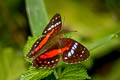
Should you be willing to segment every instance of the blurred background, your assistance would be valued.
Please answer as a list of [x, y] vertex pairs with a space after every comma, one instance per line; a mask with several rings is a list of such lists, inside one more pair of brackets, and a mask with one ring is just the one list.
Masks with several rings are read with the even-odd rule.
[[[99, 43], [99, 40], [105, 41], [103, 39], [110, 35], [119, 31], [120, 31], [120, 0], [44, 0], [44, 1], [49, 18], [49, 19], [56, 13], [61, 13], [64, 29], [75, 30], [77, 30], [77, 32], [73, 33], [72, 36], [73, 39], [77, 40], [83, 44], [88, 48], [95, 44]], [[28, 38], [28, 36], [32, 36], [26, 10], [25, 1], [23, 0], [0, 0], [0, 52], [0, 80], [14, 80], [18, 78], [23, 73], [27, 70], [27, 65], [24, 59], [23, 49], [26, 42]], [[92, 80], [120, 80], [120, 41], [118, 40], [113, 41], [115, 40], [107, 42], [103, 42], [104, 44], [90, 51], [91, 56], [90, 56], [89, 60], [82, 64], [85, 64], [88, 71], [88, 73], [91, 77]]]

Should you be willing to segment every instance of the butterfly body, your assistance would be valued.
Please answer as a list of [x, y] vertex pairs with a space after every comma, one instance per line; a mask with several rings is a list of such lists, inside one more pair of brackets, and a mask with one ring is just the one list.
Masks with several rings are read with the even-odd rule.
[[[38, 54], [34, 56], [33, 59], [35, 59], [39, 56], [43, 54], [47, 51], [53, 46], [56, 44], [59, 44], [57, 45], [60, 49], [60, 46], [59, 41], [60, 43], [63, 36], [63, 34], [57, 34], [56, 36], [52, 36], [50, 37], [48, 42], [46, 42], [46, 44], [36, 52]], [[39, 49], [39, 46], [38, 47]]]
[[34, 44], [31, 49], [26, 56], [33, 59], [33, 62], [32, 63], [35, 68], [46, 68], [50, 69], [56, 67], [56, 66], [59, 61], [61, 55], [63, 60], [66, 63], [74, 64], [75, 63], [79, 63], [85, 60], [89, 57], [89, 51], [82, 45], [76, 41], [68, 38], [64, 38], [64, 34], [61, 32], [61, 28], [62, 24], [61, 17], [59, 14], [56, 14], [50, 21], [46, 28], [44, 30], [42, 34], [45, 36], [40, 38], [34, 43]]

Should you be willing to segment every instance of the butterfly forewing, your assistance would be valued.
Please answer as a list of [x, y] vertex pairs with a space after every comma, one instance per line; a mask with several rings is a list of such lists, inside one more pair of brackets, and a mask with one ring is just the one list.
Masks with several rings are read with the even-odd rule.
[[35, 68], [46, 68], [50, 69], [56, 67], [56, 65], [57, 65], [60, 58], [60, 55], [62, 55], [62, 58], [65, 63], [71, 63], [69, 64], [77, 63], [81, 62], [87, 59], [89, 56], [90, 55], [89, 52], [86, 47], [85, 47], [76, 41], [68, 38], [63, 38], [60, 33], [60, 36], [59, 34], [61, 29], [62, 23], [60, 14], [55, 14], [57, 15], [54, 15], [47, 26], [42, 33], [45, 36], [40, 38], [34, 43], [34, 44], [26, 56], [33, 59], [32, 64]]
[[86, 48], [82, 45], [76, 41], [68, 38], [63, 38], [62, 41], [63, 44], [62, 45], [63, 49], [62, 47], [62, 58], [65, 63], [69, 63], [72, 64], [81, 62], [85, 60], [89, 57], [89, 51], [86, 49], [88, 48]]
[[[42, 38], [37, 39], [35, 43], [33, 45], [30, 50], [26, 56], [30, 58], [34, 57], [36, 54], [36, 52], [35, 52], [38, 47], [39, 47], [41, 42], [46, 38], [44, 37], [40, 37]], [[42, 46], [43, 46], [43, 45], [42, 44]], [[42, 47], [41, 46], [41, 48], [42, 48]]]
[[[37, 56], [34, 60], [33, 58], [33, 63], [32, 63], [35, 68], [46, 68], [50, 69], [56, 67], [57, 64], [59, 60], [61, 52], [61, 48], [60, 50], [57, 43], [54, 45], [48, 50], [44, 53], [42, 53], [42, 55]], [[38, 53], [39, 55], [39, 52]]]
[[[55, 14], [52, 18], [49, 23], [43, 31], [42, 34], [45, 35], [49, 34], [54, 35], [58, 34], [61, 29], [62, 23], [60, 14], [56, 13], [58, 14]], [[49, 32], [53, 31], [52, 32], [52, 33]]]

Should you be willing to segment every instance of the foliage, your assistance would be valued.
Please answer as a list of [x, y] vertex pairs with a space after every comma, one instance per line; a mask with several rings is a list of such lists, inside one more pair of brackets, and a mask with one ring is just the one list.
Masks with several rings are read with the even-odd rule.
[[[21, 54], [17, 52], [12, 48], [8, 47], [6, 48], [0, 48], [1, 53], [0, 60], [0, 80], [15, 80], [18, 76], [19, 78], [19, 75], [23, 73], [25, 69], [24, 62], [23, 58], [22, 60], [22, 55], [19, 55]], [[18, 68], [19, 66], [19, 70]], [[14, 73], [14, 77], [13, 75]]]
[[[101, 59], [109, 55], [113, 54], [117, 56], [117, 53], [113, 51], [117, 49], [119, 54], [120, 40], [120, 16], [119, 18], [120, 6], [119, 8], [120, 1], [116, 0], [62, 0], [58, 0], [60, 1], [53, 0], [20, 0], [1, 0], [0, 3], [0, 12], [1, 10], [0, 17], [0, 52], [1, 50], [0, 59], [0, 80], [14, 80], [17, 78], [17, 80], [42, 79], [49, 80], [55, 80], [55, 74], [54, 76], [55, 71], [55, 69], [60, 80], [73, 79], [79, 80], [80, 79], [84, 80], [85, 79], [89, 79], [91, 78], [87, 75], [90, 74], [93, 80], [119, 80], [120, 78], [119, 73], [120, 75], [120, 68], [119, 70], [120, 64], [120, 60], [116, 58], [114, 62], [110, 57], [110, 62], [111, 66], [107, 65], [107, 71], [105, 68], [103, 72], [107, 74], [105, 75], [100, 75], [94, 71], [92, 69], [97, 67], [93, 65], [96, 64], [97, 59]], [[90, 50], [90, 56], [88, 60], [79, 64], [71, 65], [73, 64], [64, 64], [61, 59], [60, 61], [56, 68], [51, 70], [45, 69], [39, 69], [37, 70], [33, 67], [28, 65], [30, 64], [31, 66], [32, 59], [26, 58], [25, 56], [28, 52], [35, 41], [40, 37], [43, 30], [48, 22], [48, 19], [47, 12], [50, 17], [57, 13], [57, 12], [61, 14], [63, 23], [63, 27], [62, 28], [66, 30], [75, 31], [77, 30], [77, 32], [73, 32], [65, 34], [65, 37], [73, 38], [85, 46]], [[26, 39], [26, 37], [31, 34], [32, 33], [33, 38], [32, 36], [28, 37], [27, 43], [25, 45]], [[87, 69], [92, 70], [92, 73], [87, 73]], [[23, 54], [22, 50], [24, 45], [24, 56], [22, 56]], [[29, 32], [29, 24], [31, 29], [31, 33]], [[28, 63], [27, 67], [29, 66], [28, 70], [26, 70], [26, 65]], [[107, 61], [101, 62], [101, 64], [105, 66], [103, 63]], [[26, 15], [25, 11], [27, 10], [27, 15]], [[25, 1], [26, 1], [26, 5], [25, 5], [24, 6]], [[44, 1], [46, 5], [44, 7]], [[27, 16], [29, 17], [27, 21]], [[28, 62], [25, 64], [24, 62]], [[113, 55], [112, 58], [114, 57]], [[101, 70], [100, 73], [102, 72]]]
[[52, 68], [51, 70], [47, 69], [40, 69], [38, 70], [32, 67], [30, 67], [28, 71], [27, 71], [23, 74], [21, 76], [19, 80], [39, 80], [44, 78], [51, 74], [53, 72]]
[[26, 7], [28, 15], [29, 21], [31, 26], [30, 27], [32, 31], [33, 36], [37, 36], [41, 34], [44, 28], [44, 25], [45, 27], [48, 21], [48, 19], [46, 11], [43, 0], [34, 0], [36, 1], [30, 0], [26, 0]]
[[[38, 34], [42, 34], [41, 33], [43, 30], [47, 22], [47, 14], [45, 9], [44, 4], [42, 0], [41, 1], [37, 0], [36, 1], [28, 0], [26, 1], [27, 7], [28, 16], [30, 21], [31, 26], [31, 30], [33, 34], [33, 36], [36, 36], [32, 38], [33, 37], [29, 37], [29, 38], [26, 45], [25, 44], [24, 52], [25, 54], [28, 53], [29, 50], [32, 45], [38, 37]], [[59, 76], [58, 76], [60, 80], [77, 80], [90, 79], [90, 78], [87, 73], [85, 68], [81, 65], [83, 64], [75, 64], [73, 65], [69, 65], [65, 66], [64, 70], [62, 72], [60, 71], [62, 73], [57, 72], [59, 73]], [[26, 71], [22, 76], [21, 74], [20, 80], [27, 80], [31, 79], [33, 80], [42, 79], [46, 77], [52, 73], [54, 72], [54, 70], [42, 69], [37, 70], [32, 67], [30, 67], [28, 71]], [[117, 38], [117, 41], [120, 33], [120, 32], [116, 33], [115, 33], [105, 38], [94, 43], [90, 45], [89, 49], [90, 51], [106, 43], [107, 42], [113, 41], [113, 39]], [[31, 62], [31, 60], [26, 58], [25, 57], [26, 61]], [[67, 34], [64, 36], [71, 36], [71, 34]], [[60, 70], [62, 70], [61, 68]]]
[[84, 67], [80, 64], [75, 64], [71, 65], [67, 65], [66, 67], [60, 76], [60, 80], [77, 80], [90, 79], [90, 78], [87, 73], [85, 67]]
[[[24, 56], [25, 54], [26, 55], [34, 43], [39, 37], [37, 36], [35, 37], [28, 37], [28, 39], [26, 45], [24, 47]], [[25, 60], [29, 62], [33, 62], [31, 61], [33, 60], [26, 58], [26, 56], [25, 56]]]
[[[46, 14], [44, 6], [42, 1], [38, 0], [35, 1], [31, 0], [27, 0], [27, 11], [28, 13], [31, 26], [31, 30], [34, 36], [36, 36], [36, 35], [41, 33], [43, 29], [42, 30], [42, 26], [44, 29], [44, 27], [46, 23], [46, 21], [45, 21], [47, 17], [48, 16], [42, 14]], [[64, 72], [61, 74], [60, 79], [61, 80], [65, 80], [68, 78], [66, 77], [73, 76], [74, 76], [74, 80], [81, 79], [86, 79], [90, 78], [87, 74], [86, 70], [83, 66], [82, 68], [81, 65], [72, 65], [72, 68], [69, 64], [69, 66], [65, 68]], [[20, 80], [27, 80], [31, 79], [33, 80], [42, 79], [46, 77], [51, 74], [54, 70], [42, 69], [37, 70], [32, 67], [27, 71], [27, 72], [22, 75], [21, 74]], [[28, 53], [29, 50], [32, 45], [38, 37], [32, 37], [34, 38], [29, 38], [29, 40], [28, 40], [26, 45], [24, 49], [24, 52], [25, 54]], [[27, 59], [27, 58], [25, 59], [29, 62], [30, 62], [32, 61]], [[40, 22], [41, 20], [41, 23], [39, 23], [43, 25], [38, 25], [40, 24], [37, 22]], [[71, 68], [69, 71], [70, 66]], [[42, 6], [39, 5], [42, 4]], [[39, 16], [41, 17], [39, 18], [38, 16]], [[35, 13], [36, 11], [37, 13]], [[38, 15], [36, 14], [40, 14]], [[41, 28], [41, 32], [40, 30]], [[74, 75], [73, 73], [74, 71]]]

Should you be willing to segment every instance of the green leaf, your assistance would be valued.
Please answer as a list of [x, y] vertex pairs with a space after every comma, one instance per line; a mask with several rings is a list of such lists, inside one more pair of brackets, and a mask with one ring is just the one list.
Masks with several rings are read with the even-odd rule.
[[21, 52], [19, 52], [14, 49], [10, 47], [5, 47], [7, 48], [0, 48], [1, 53], [0, 58], [0, 80], [14, 80], [19, 77], [19, 75], [23, 73], [25, 70], [24, 60], [23, 59], [21, 54], [18, 54]]
[[[29, 37], [29, 38], [26, 45], [25, 44], [24, 53], [26, 55], [32, 46], [33, 44], [39, 37], [36, 37], [40, 35], [44, 28], [48, 20], [48, 19], [45, 8], [43, 2], [43, 0], [34, 0], [36, 1], [30, 0], [26, 0], [27, 10], [28, 15], [31, 27], [31, 31], [34, 37]], [[22, 80], [39, 80], [44, 78], [51, 74], [54, 70], [52, 68], [51, 70], [45, 69], [40, 69], [38, 70], [32, 67], [30, 67], [28, 71], [27, 71], [22, 75], [21, 76], [19, 79]], [[65, 77], [69, 76], [73, 76], [76, 75], [76, 76], [74, 77], [77, 79], [87, 79], [90, 77], [87, 74], [85, 69], [83, 69], [83, 67], [78, 66], [80, 67], [78, 67], [73, 66], [73, 70], [72, 68], [69, 72], [71, 72], [66, 74], [66, 72], [69, 67], [67, 67], [63, 73], [61, 73], [66, 75], [61, 75], [60, 79], [65, 79]], [[25, 58], [25, 60], [31, 63], [32, 61], [31, 59]], [[75, 74], [72, 74], [72, 75], [69, 73], [74, 72]], [[77, 74], [80, 73], [80, 75], [81, 76], [77, 75], [76, 74]], [[81, 72], [83, 73], [81, 75], [80, 71]], [[75, 65], [77, 66], [79, 64]]]
[[93, 64], [95, 59], [98, 58], [99, 58], [106, 55], [111, 51], [117, 48], [120, 44], [120, 31], [118, 31], [105, 37], [101, 39], [94, 42], [88, 46], [88, 48], [90, 52], [90, 56], [88, 60], [85, 62], [81, 64], [83, 64], [87, 66], [87, 68], [91, 69], [89, 68], [91, 68]]
[[[24, 48], [24, 54], [26, 55], [34, 43], [40, 36], [39, 36], [42, 32], [44, 28], [48, 21], [48, 19], [44, 4], [43, 0], [26, 0], [26, 5], [27, 5], [26, 7], [27, 11], [30, 24], [31, 31], [34, 37], [29, 37], [27, 43]], [[19, 80], [38, 80], [42, 79], [51, 74], [54, 70], [52, 68], [51, 70], [47, 69], [36, 69], [32, 67], [30, 67], [28, 71], [27, 71], [22, 75], [20, 76]], [[32, 61], [32, 59], [25, 58], [25, 60], [31, 63]]]
[[[47, 69], [36, 69], [32, 67], [30, 67], [28, 71], [27, 71], [22, 75], [21, 76], [19, 80], [39, 80], [44, 78], [51, 74], [54, 70], [52, 68], [51, 70]], [[39, 37], [40, 36], [35, 36], [37, 37], [29, 37], [26, 44], [24, 48], [24, 54], [26, 55], [34, 43]], [[28, 62], [32, 63], [32, 59], [26, 58], [25, 56], [25, 60]]]
[[80, 64], [67, 64], [67, 66], [63, 72], [60, 76], [60, 78], [58, 79], [63, 80], [77, 80], [90, 79], [90, 78], [87, 73], [86, 69]]
[[100, 46], [105, 44], [106, 43], [116, 39], [117, 40], [119, 40], [120, 38], [120, 31], [115, 33], [114, 33], [106, 37], [101, 40], [99, 40], [94, 43], [90, 45], [88, 49], [91, 51]]
[[29, 20], [30, 24], [31, 31], [33, 35], [34, 36], [41, 35], [42, 32], [48, 21], [48, 17], [46, 12], [46, 8], [45, 8], [43, 0], [26, 0], [26, 7]]
[[54, 70], [52, 68], [51, 70], [47, 69], [35, 69], [34, 67], [30, 67], [28, 71], [27, 71], [22, 75], [20, 76], [19, 80], [39, 80], [44, 78], [51, 74]]

